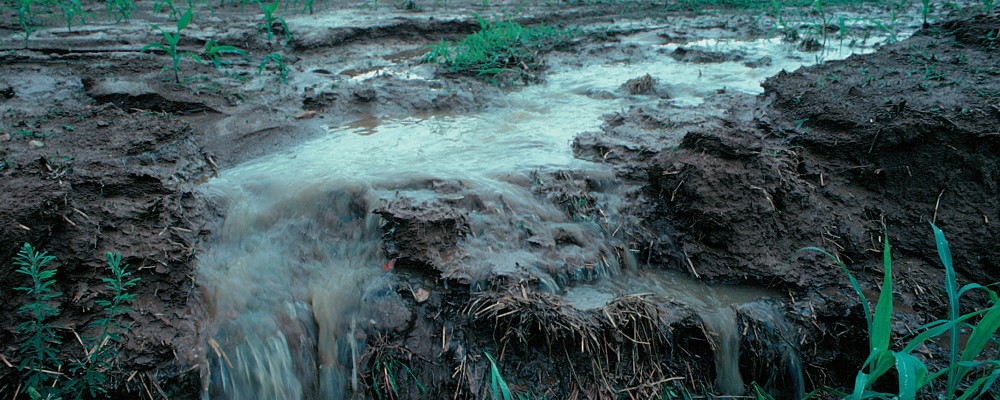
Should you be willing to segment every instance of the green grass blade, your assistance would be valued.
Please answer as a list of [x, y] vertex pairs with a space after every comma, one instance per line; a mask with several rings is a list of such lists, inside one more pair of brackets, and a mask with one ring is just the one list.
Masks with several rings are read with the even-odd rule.
[[[949, 300], [949, 320], [956, 320], [959, 315], [959, 305], [958, 294], [956, 286], [957, 277], [953, 266], [951, 252], [947, 241], [943, 233], [935, 224], [931, 223], [939, 256], [945, 269], [946, 278], [945, 283], [946, 292]], [[959, 338], [958, 326], [955, 325], [951, 327], [949, 340], [950, 344], [949, 365], [954, 365], [958, 359], [958, 352], [959, 348], [958, 343]], [[960, 370], [956, 370], [949, 374], [947, 382], [946, 393], [948, 399], [954, 398], [958, 383], [961, 378]]]
[[973, 361], [978, 357], [1000, 327], [1000, 303], [995, 303], [986, 313], [983, 317], [973, 329], [965, 346], [962, 352], [960, 362], [954, 373], [950, 376], [955, 376], [955, 383], [958, 384], [970, 368], [962, 364]]
[[503, 400], [512, 400], [511, 392], [508, 386], [497, 367], [494, 358], [489, 353], [484, 351], [485, 354], [490, 364], [491, 372], [491, 389], [493, 390], [492, 395], [494, 399], [499, 397]]
[[799, 251], [815, 251], [827, 256], [835, 262], [842, 270], [848, 278], [851, 285], [858, 297], [864, 312], [868, 330], [870, 332], [872, 328], [871, 324], [872, 324], [869, 304], [861, 289], [860, 284], [843, 263], [832, 254], [824, 250], [817, 247], [805, 247]]
[[891, 325], [890, 327], [893, 302], [892, 287], [892, 275], [891, 254], [887, 228], [885, 234], [883, 256], [884, 274], [883, 283], [876, 308], [872, 325], [873, 330], [870, 335], [870, 345], [872, 349], [888, 350], [891, 329]]
[[926, 383], [927, 369], [925, 365], [918, 359], [911, 354], [903, 353], [894, 353], [894, 357], [896, 361], [896, 368], [898, 372], [899, 384], [899, 400], [915, 400], [917, 391]]
[[177, 23], [177, 30], [178, 32], [182, 30], [187, 27], [190, 22], [192, 21], [193, 17], [192, 9], [189, 8], [180, 18]]
[[983, 377], [974, 382], [963, 394], [958, 400], [965, 400], [971, 398], [983, 398], [992, 387], [993, 385], [1000, 376], [1000, 366], [1000, 362], [993, 361], [993, 373]]
[[940, 335], [950, 330], [953, 326], [957, 326], [966, 321], [976, 316], [981, 315], [987, 312], [987, 309], [984, 309], [966, 314], [954, 321], [937, 321], [934, 323], [927, 325], [933, 325], [919, 334], [906, 345], [902, 351], [906, 353], [910, 353], [929, 339]]

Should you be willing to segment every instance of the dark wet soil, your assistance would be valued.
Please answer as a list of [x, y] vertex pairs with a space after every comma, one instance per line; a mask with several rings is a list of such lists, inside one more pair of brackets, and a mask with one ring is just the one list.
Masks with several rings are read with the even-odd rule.
[[[995, 45], [999, 20], [995, 15], [939, 24], [876, 52], [768, 78], [759, 97], [721, 92], [708, 99], [697, 119], [679, 120], [671, 107], [633, 109], [609, 115], [601, 132], [581, 133], [574, 146], [580, 157], [603, 160], [615, 169], [614, 181], [564, 174], [539, 177], [536, 195], [561, 206], [574, 218], [597, 220], [606, 213], [625, 226], [607, 248], [565, 230], [532, 233], [525, 239], [538, 253], [559, 257], [568, 245], [582, 258], [565, 260], [576, 272], [558, 277], [561, 283], [594, 279], [587, 265], [602, 256], [618, 258], [631, 247], [654, 268], [680, 270], [707, 282], [767, 286], [788, 295], [777, 305], [793, 323], [808, 390], [821, 386], [848, 387], [868, 348], [862, 313], [839, 269], [822, 256], [799, 249], [817, 245], [841, 257], [869, 291], [876, 291], [881, 272], [880, 241], [886, 225], [896, 261], [898, 336], [943, 314], [943, 278], [928, 220], [947, 232], [962, 282], [990, 283], [1000, 279], [996, 254], [1000, 136], [1000, 83]], [[104, 252], [120, 252], [141, 280], [132, 312], [124, 319], [130, 330], [113, 384], [121, 392], [193, 399], [202, 388], [198, 368], [209, 351], [196, 334], [208, 311], [193, 270], [199, 245], [223, 216], [196, 188], [222, 168], [296, 144], [321, 132], [320, 127], [380, 117], [475, 111], [498, 100], [503, 91], [472, 78], [453, 77], [417, 82], [388, 74], [370, 79], [326, 82], [328, 75], [356, 76], [379, 68], [341, 60], [321, 69], [315, 60], [343, 50], [347, 57], [379, 50], [415, 74], [436, 72], [419, 65], [422, 43], [461, 37], [477, 27], [466, 18], [386, 22], [375, 27], [316, 30], [289, 43], [296, 84], [276, 86], [273, 66], [256, 78], [257, 65], [235, 58], [230, 80], [216, 78], [212, 67], [186, 62], [180, 86], [161, 70], [163, 58], [136, 54], [153, 31], [111, 40], [115, 33], [137, 33], [119, 24], [102, 35], [41, 33], [28, 51], [7, 39], [0, 54], [0, 191], [1, 261], [7, 266], [21, 243], [29, 242], [57, 257], [62, 354], [81, 354], [73, 333], [86, 334], [98, 299], [104, 298]], [[675, 387], [713, 390], [712, 343], [696, 313], [688, 306], [653, 296], [619, 296], [598, 309], [579, 309], [548, 289], [528, 270], [478, 277], [469, 263], [467, 213], [481, 206], [473, 196], [426, 203], [398, 200], [377, 211], [386, 220], [385, 253], [395, 260], [389, 284], [403, 299], [370, 330], [362, 364], [369, 367], [389, 357], [408, 363], [413, 374], [399, 376], [400, 398], [482, 398], [488, 391], [486, 351], [504, 361], [498, 365], [514, 389], [559, 398], [648, 398]], [[212, 23], [230, 16], [242, 21], [213, 32], [258, 55], [279, 48], [255, 33], [252, 19], [232, 9], [211, 17], [185, 48], [203, 47]], [[768, 367], [780, 362], [773, 339], [744, 339], [741, 367], [747, 379], [772, 380], [777, 394], [787, 396], [788, 376], [769, 376]], [[28, 298], [10, 290], [0, 292], [0, 355], [15, 366], [19, 361], [16, 310]], [[754, 311], [738, 311], [744, 327], [762, 335], [776, 332]], [[624, 85], [631, 94], [658, 95], [657, 82], [641, 77]], [[0, 393], [6, 396], [17, 386], [17, 369], [0, 365]], [[691, 62], [735, 61], [734, 55], [686, 52], [677, 56]], [[367, 367], [359, 397], [374, 397], [380, 375]], [[564, 13], [577, 20], [601, 19], [606, 10], [581, 7]], [[8, 288], [28, 284], [13, 268], [0, 268], [0, 281]], [[627, 202], [600, 208], [597, 198], [622, 190]], [[555, 13], [525, 12], [525, 22], [553, 22]], [[6, 35], [16, 28], [7, 14], [0, 29]], [[380, 41], [393, 44], [370, 51]]]
[[878, 52], [780, 74], [764, 82], [765, 93], [753, 100], [731, 101], [729, 113], [700, 129], [689, 130], [677, 148], [651, 147], [642, 124], [656, 113], [638, 109], [611, 117], [602, 134], [583, 137], [576, 143], [585, 154], [613, 154], [603, 159], [620, 166], [628, 178], [644, 184], [646, 197], [654, 203], [645, 220], [655, 221], [656, 234], [674, 239], [650, 249], [656, 261], [712, 282], [747, 283], [777, 288], [788, 293], [787, 312], [801, 321], [798, 329], [806, 338], [801, 347], [807, 381], [815, 385], [848, 385], [868, 351], [863, 318], [838, 267], [815, 252], [802, 252], [803, 247], [818, 246], [837, 255], [873, 294], [882, 273], [880, 243], [886, 228], [893, 247], [899, 336], [945, 315], [944, 276], [929, 223], [934, 222], [947, 233], [961, 282], [989, 283], [998, 280], [998, 262], [990, 244], [999, 236], [997, 228], [1000, 115], [995, 45], [990, 39], [999, 21], [993, 16], [932, 26], [905, 41], [883, 47]]

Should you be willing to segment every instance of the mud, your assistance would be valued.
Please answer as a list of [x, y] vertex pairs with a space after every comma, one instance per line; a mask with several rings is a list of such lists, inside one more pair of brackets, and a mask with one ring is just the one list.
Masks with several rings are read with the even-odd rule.
[[[766, 80], [762, 96], [724, 88], [695, 104], [672, 100], [675, 82], [638, 71], [616, 90], [580, 89], [590, 99], [636, 99], [637, 105], [606, 115], [601, 130], [577, 134], [574, 155], [601, 166], [493, 172], [489, 181], [400, 177], [397, 188], [352, 186], [347, 200], [334, 191], [315, 194], [315, 202], [329, 202], [328, 210], [300, 216], [293, 201], [273, 207], [303, 225], [303, 242], [348, 247], [351, 225], [377, 226], [381, 243], [365, 257], [385, 259], [382, 265], [349, 265], [357, 297], [310, 292], [286, 311], [283, 345], [317, 369], [341, 367], [343, 375], [310, 374], [290, 391], [266, 395], [249, 381], [235, 393], [217, 389], [229, 382], [212, 371], [230, 361], [213, 335], [228, 328], [220, 297], [197, 281], [199, 257], [227, 230], [224, 196], [204, 191], [203, 184], [252, 159], [285, 151], [342, 125], [371, 131], [386, 119], [464, 114], [503, 104], [507, 92], [475, 78], [444, 74], [421, 60], [426, 46], [475, 32], [474, 6], [375, 9], [359, 4], [338, 4], [329, 13], [285, 15], [294, 37], [285, 45], [258, 32], [257, 14], [240, 12], [234, 4], [199, 17], [180, 46], [195, 52], [211, 38], [262, 55], [283, 50], [290, 69], [286, 86], [278, 69], [233, 56], [221, 74], [212, 66], [185, 62], [180, 83], [162, 69], [164, 56], [137, 53], [144, 44], [160, 38], [146, 23], [165, 18], [142, 10], [132, 24], [95, 23], [68, 31], [50, 25], [31, 36], [27, 50], [17, 35], [16, 17], [6, 10], [0, 26], [0, 130], [0, 223], [4, 266], [25, 241], [57, 257], [62, 354], [81, 355], [74, 333], [86, 335], [103, 288], [104, 252], [120, 252], [141, 280], [111, 387], [121, 395], [173, 398], [283, 395], [382, 398], [392, 386], [397, 398], [485, 398], [494, 367], [516, 391], [554, 398], [648, 398], [676, 390], [738, 393], [742, 384], [722, 378], [720, 333], [707, 314], [730, 316], [739, 336], [735, 370], [745, 383], [757, 382], [779, 398], [796, 398], [818, 386], [849, 387], [868, 347], [861, 310], [840, 270], [821, 255], [799, 250], [816, 245], [841, 256], [871, 294], [879, 289], [882, 227], [887, 226], [896, 264], [898, 337], [944, 313], [943, 280], [928, 220], [947, 232], [962, 282], [992, 283], [1000, 279], [996, 254], [1000, 136], [1000, 84], [996, 68], [996, 14], [937, 23], [901, 42], [881, 46], [878, 52], [782, 73]], [[657, 5], [622, 3], [614, 16], [604, 6], [535, 4], [520, 8], [502, 1], [488, 10], [516, 14], [521, 22], [602, 27], [551, 53], [533, 72], [544, 80], [544, 67], [645, 61], [636, 43], [677, 46], [659, 51], [683, 63], [739, 63], [755, 69], [771, 66], [771, 58], [696, 49], [697, 40], [765, 36], [759, 17], [726, 13], [663, 12]], [[681, 272], [701, 282], [759, 288], [762, 299], [707, 307], [680, 295], [638, 291], [639, 283], [615, 289], [589, 287], [614, 278], [651, 281], [665, 270]], [[28, 299], [15, 291], [0, 291], [0, 355], [14, 366], [19, 362], [16, 309]], [[19, 371], [5, 364], [0, 371], [0, 394], [13, 396]], [[8, 287], [27, 284], [12, 268], [2, 268], [0, 280]], [[288, 257], [323, 259], [326, 250], [303, 247]], [[825, 36], [791, 39], [829, 49]], [[279, 217], [263, 216], [253, 226], [271, 225]], [[863, 42], [875, 28], [858, 29]]]
[[[944, 315], [943, 272], [928, 222], [936, 222], [948, 234], [962, 282], [995, 282], [998, 264], [988, 245], [998, 234], [995, 226], [998, 117], [996, 79], [984, 72], [997, 62], [988, 39], [998, 20], [993, 16], [936, 25], [901, 43], [885, 46], [875, 53], [780, 74], [764, 82], [765, 94], [756, 98], [728, 101], [728, 113], [712, 116], [705, 129], [690, 128], [677, 148], [650, 147], [650, 111], [638, 110], [612, 116], [601, 134], [582, 136], [576, 143], [582, 154], [599, 154], [645, 186], [645, 195], [653, 204], [645, 220], [657, 221], [655, 235], [674, 237], [674, 243], [651, 247], [652, 259], [712, 282], [751, 283], [788, 292], [787, 314], [798, 319], [807, 382], [836, 382], [846, 386], [865, 356], [867, 336], [856, 328], [865, 324], [841, 272], [819, 254], [800, 250], [815, 245], [837, 254], [872, 292], [881, 274], [880, 241], [887, 225], [897, 271], [897, 335]], [[746, 371], [762, 370], [744, 363]], [[774, 351], [754, 350], [765, 355]]]

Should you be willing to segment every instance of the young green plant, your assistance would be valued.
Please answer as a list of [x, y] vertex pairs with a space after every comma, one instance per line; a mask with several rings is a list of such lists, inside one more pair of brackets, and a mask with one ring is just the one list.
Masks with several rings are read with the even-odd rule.
[[[987, 394], [1000, 376], [1000, 360], [980, 360], [984, 349], [1000, 328], [1000, 301], [995, 292], [984, 286], [973, 283], [958, 289], [949, 246], [942, 231], [932, 224], [938, 253], [945, 268], [945, 288], [949, 303], [948, 318], [927, 324], [917, 329], [918, 334], [907, 342], [900, 351], [892, 351], [889, 347], [893, 296], [892, 291], [892, 274], [890, 249], [887, 234], [884, 243], [883, 258], [884, 278], [873, 317], [870, 308], [858, 282], [843, 263], [826, 251], [813, 247], [806, 249], [820, 252], [835, 260], [849, 280], [861, 303], [869, 333], [869, 355], [856, 376], [855, 385], [851, 393], [841, 393], [842, 397], [852, 400], [879, 398], [897, 398], [901, 400], [914, 400], [921, 389], [942, 376], [948, 375], [943, 397], [949, 400], [979, 398]], [[929, 372], [927, 366], [912, 353], [930, 340], [946, 333], [949, 335], [950, 352], [947, 367], [933, 373]], [[959, 300], [963, 294], [976, 289], [984, 290], [989, 294], [990, 302], [986, 308], [959, 316]], [[892, 368], [896, 368], [898, 379], [898, 393], [892, 394], [872, 391], [873, 385]], [[971, 332], [963, 348], [959, 341], [960, 327], [971, 327]], [[979, 369], [978, 379], [971, 382], [963, 381], [972, 369]], [[964, 384], [968, 384], [963, 393], [959, 390]]]
[[281, 27], [284, 33], [286, 44], [293, 38], [287, 24], [283, 18], [275, 16], [278, 7], [282, 0], [275, 0], [269, 4], [265, 4], [260, 0], [254, 0], [260, 7], [263, 13], [263, 19], [262, 26], [268, 35], [268, 40], [273, 39], [274, 33], [274, 25], [277, 24]]
[[54, 290], [56, 269], [47, 268], [47, 264], [56, 258], [44, 252], [39, 253], [30, 244], [25, 243], [14, 259], [15, 272], [29, 276], [32, 282], [31, 286], [15, 287], [14, 290], [24, 292], [30, 296], [31, 302], [18, 308], [18, 313], [28, 317], [28, 320], [16, 326], [15, 332], [28, 337], [20, 346], [19, 351], [23, 358], [20, 364], [20, 368], [25, 379], [25, 387], [33, 389], [44, 396], [55, 392], [50, 383], [58, 376], [53, 372], [59, 370], [62, 364], [58, 357], [59, 353], [55, 346], [61, 343], [55, 330], [56, 326], [53, 319], [59, 315], [59, 310], [52, 305], [62, 293]]
[[180, 83], [179, 75], [180, 67], [180, 63], [183, 58], [187, 57], [198, 62], [203, 62], [197, 54], [190, 52], [179, 52], [177, 46], [181, 36], [181, 31], [188, 26], [193, 17], [192, 10], [188, 9], [177, 22], [175, 32], [169, 32], [154, 24], [150, 25], [161, 32], [164, 39], [164, 43], [154, 43], [148, 44], [142, 48], [141, 52], [146, 52], [154, 49], [162, 51], [168, 54], [171, 58], [172, 65], [164, 66], [164, 70], [172, 69], [176, 83]]
[[75, 18], [82, 23], [85, 23], [85, 14], [79, 0], [63, 0], [56, 3], [63, 13], [66, 23], [67, 31], [72, 31], [72, 24]]
[[228, 45], [220, 45], [213, 40], [208, 40], [205, 45], [205, 49], [204, 53], [206, 58], [217, 68], [221, 68], [232, 63], [225, 61], [224, 56], [227, 54], [238, 55], [244, 58], [248, 58], [248, 54], [244, 51], [234, 46]]
[[107, 396], [108, 371], [112, 368], [113, 361], [117, 356], [117, 350], [123, 341], [123, 333], [128, 332], [128, 327], [119, 321], [121, 316], [133, 310], [127, 306], [137, 297], [131, 290], [141, 278], [132, 278], [127, 265], [122, 263], [120, 254], [108, 252], [106, 256], [108, 268], [111, 273], [111, 278], [102, 278], [106, 290], [113, 295], [110, 300], [104, 298], [95, 302], [107, 314], [93, 323], [90, 327], [100, 332], [95, 336], [86, 340], [85, 355], [83, 359], [71, 363], [70, 370], [76, 377], [70, 381], [69, 385], [75, 393], [87, 393], [90, 397]]
[[272, 53], [264, 57], [259, 66], [257, 75], [259, 76], [263, 74], [269, 63], [273, 63], [278, 74], [277, 78], [281, 83], [288, 84], [289, 70], [286, 64], [284, 63], [282, 55], [278, 53]]
[[18, 4], [17, 13], [18, 24], [21, 28], [23, 32], [24, 43], [24, 47], [27, 48], [29, 43], [29, 36], [38, 29], [35, 19], [35, 13], [31, 5], [36, 1], [34, 0], [20, 0]]

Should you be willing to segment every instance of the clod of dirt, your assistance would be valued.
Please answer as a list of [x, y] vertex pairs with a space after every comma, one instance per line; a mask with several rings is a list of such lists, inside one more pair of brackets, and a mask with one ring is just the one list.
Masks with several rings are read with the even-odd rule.
[[470, 231], [465, 217], [452, 208], [438, 204], [415, 204], [412, 200], [405, 198], [394, 202], [374, 212], [387, 220], [386, 255], [423, 266], [441, 266], [455, 256], [455, 244]]
[[112, 103], [125, 110], [143, 110], [157, 112], [163, 112], [181, 115], [206, 112], [216, 113], [220, 112], [210, 106], [185, 93], [152, 86], [146, 82], [121, 80], [117, 79], [103, 79], [95, 82], [91, 81], [84, 81], [88, 96], [92, 98], [99, 103]]
[[759, 68], [769, 66], [772, 64], [772, 59], [769, 57], [763, 57], [756, 60], [748, 61], [743, 64], [745, 66], [749, 68]]
[[631, 79], [621, 85], [620, 89], [631, 95], [651, 95], [655, 92], [657, 81], [649, 74], [645, 74], [644, 76]]
[[803, 39], [799, 44], [799, 49], [806, 52], [816, 52], [822, 49], [823, 45], [814, 37], [808, 37]]

